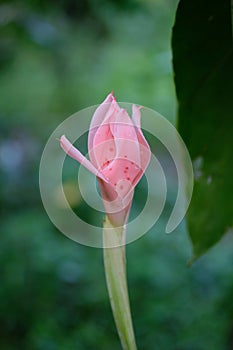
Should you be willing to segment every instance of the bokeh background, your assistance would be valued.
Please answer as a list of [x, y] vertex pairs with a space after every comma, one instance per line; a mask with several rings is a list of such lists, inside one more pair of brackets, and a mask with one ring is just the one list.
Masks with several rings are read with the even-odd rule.
[[[177, 0], [101, 0], [27, 1], [1, 1], [0, 10], [0, 201], [1, 216], [0, 247], [0, 348], [6, 350], [46, 350], [121, 349], [111, 313], [105, 283], [101, 250], [82, 246], [63, 236], [50, 222], [41, 203], [38, 182], [38, 171], [41, 154], [47, 139], [56, 126], [70, 115], [85, 107], [100, 103], [110, 90], [114, 90], [118, 100], [137, 103], [156, 109], [175, 125], [176, 101], [172, 71], [171, 34], [177, 4]], [[233, 256], [231, 247], [226, 239], [199, 260], [189, 269], [186, 264], [191, 254], [191, 249], [184, 223], [171, 235], [164, 234], [164, 227], [174, 200], [176, 177], [171, 167], [167, 166], [170, 190], [165, 211], [160, 221], [146, 236], [127, 246], [128, 272], [129, 286], [132, 310], [139, 349], [152, 350], [229, 350], [233, 348], [233, 281], [232, 268]], [[86, 219], [94, 220], [79, 196], [75, 195], [75, 175], [70, 160], [65, 186], [70, 201], [75, 208], [86, 214]], [[142, 181], [137, 193], [132, 215], [139, 209], [146, 183]], [[168, 159], [162, 149], [158, 148], [164, 167]]]

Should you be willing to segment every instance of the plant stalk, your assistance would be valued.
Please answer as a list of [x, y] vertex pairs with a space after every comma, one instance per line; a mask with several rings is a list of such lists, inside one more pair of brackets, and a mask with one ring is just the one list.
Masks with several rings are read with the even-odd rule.
[[[103, 251], [105, 272], [107, 287], [113, 314], [116, 326], [120, 339], [123, 350], [137, 350], [133, 327], [131, 314], [128, 293], [126, 273], [126, 262], [124, 238], [124, 227], [113, 227], [106, 215], [103, 225]], [[113, 248], [106, 248], [108, 247], [115, 247]]]

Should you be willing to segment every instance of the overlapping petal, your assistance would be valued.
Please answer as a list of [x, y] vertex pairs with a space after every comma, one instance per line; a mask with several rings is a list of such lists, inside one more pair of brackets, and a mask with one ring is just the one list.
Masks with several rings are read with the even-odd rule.
[[82, 164], [98, 178], [101, 193], [107, 214], [112, 222], [117, 225], [121, 225], [125, 223], [128, 217], [134, 193], [134, 188], [144, 173], [149, 162], [151, 153], [149, 146], [141, 130], [140, 119], [140, 107], [133, 105], [132, 110], [132, 120], [129, 116], [126, 110], [119, 107], [112, 92], [96, 110], [91, 121], [88, 139], [88, 148], [90, 161], [83, 156], [63, 135], [60, 140], [61, 146], [67, 154]]
[[[111, 92], [105, 99], [98, 107], [95, 112], [92, 118], [89, 130], [88, 137], [88, 149], [91, 150], [93, 149], [93, 139], [99, 127], [103, 122], [114, 98], [113, 94]], [[91, 160], [92, 162], [93, 160], [90, 156]]]
[[96, 167], [86, 158], [84, 156], [79, 150], [74, 147], [71, 143], [65, 136], [66, 135], [62, 135], [60, 139], [60, 144], [64, 151], [71, 157], [76, 160], [85, 167], [91, 172], [95, 175], [101, 179], [106, 182], [108, 182], [104, 175], [96, 169]]

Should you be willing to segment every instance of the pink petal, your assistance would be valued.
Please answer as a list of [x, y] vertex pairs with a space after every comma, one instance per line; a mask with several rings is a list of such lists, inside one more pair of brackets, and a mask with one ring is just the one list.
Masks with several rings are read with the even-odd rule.
[[[108, 185], [104, 183], [100, 180], [99, 182], [100, 186], [101, 194], [103, 198], [103, 202], [105, 207], [105, 210], [109, 218], [115, 226], [120, 226], [124, 225], [127, 221], [134, 193], [134, 190], [132, 186], [128, 181], [124, 180], [120, 180], [117, 187], [117, 192], [115, 192], [115, 198], [112, 197], [112, 200], [108, 201], [109, 195], [108, 188], [107, 191], [107, 201], [105, 195], [103, 197], [103, 194], [106, 189]], [[102, 187], [101, 185], [102, 182]]]
[[104, 202], [104, 204], [110, 202], [115, 201], [118, 196], [118, 195], [114, 187], [110, 182], [108, 183], [105, 182], [101, 180], [98, 181], [98, 182], [101, 194], [101, 196]]
[[133, 185], [131, 186], [135, 186], [135, 180], [140, 172], [141, 170], [139, 165], [137, 165], [133, 162], [127, 159], [116, 158], [107, 166], [102, 170], [103, 175], [115, 186], [117, 191], [118, 182], [122, 180], [123, 181], [128, 181]]
[[128, 114], [125, 109], [120, 109], [118, 113], [116, 114], [114, 119], [114, 123], [112, 123], [110, 127], [115, 141], [116, 149], [116, 159], [127, 159], [132, 162], [133, 162], [140, 167], [140, 153], [138, 140], [136, 131], [134, 126]]
[[60, 144], [64, 151], [71, 157], [76, 160], [85, 167], [91, 172], [98, 177], [104, 181], [107, 182], [107, 180], [103, 174], [99, 172], [91, 162], [83, 156], [83, 154], [71, 144], [69, 140], [63, 134], [60, 139]]
[[[140, 111], [141, 107], [137, 107], [136, 105], [133, 105], [132, 110], [132, 119], [136, 127], [135, 129], [136, 129], [137, 136], [140, 147], [140, 154], [141, 168], [143, 172], [145, 171], [149, 163], [151, 154], [150, 148], [141, 130], [141, 125], [140, 118], [141, 120], [141, 115]], [[139, 181], [138, 179], [137, 183]]]
[[132, 109], [132, 120], [134, 124], [137, 128], [141, 129], [141, 116], [140, 109], [143, 107], [139, 107], [133, 104]]
[[111, 130], [111, 123], [115, 118], [116, 113], [117, 115], [118, 106], [116, 102], [112, 101], [111, 105], [105, 116], [105, 117], [102, 123], [98, 128], [93, 138], [93, 150], [89, 149], [89, 154], [92, 155], [93, 162], [98, 169], [102, 169], [111, 162], [111, 160], [115, 158], [116, 152], [115, 142]]
[[123, 179], [119, 180], [116, 187], [116, 192], [117, 190], [118, 195], [122, 200], [126, 199], [126, 196], [130, 193], [128, 192], [132, 192], [132, 183], [126, 179]]
[[106, 115], [111, 106], [111, 104], [114, 99], [114, 97], [112, 93], [110, 93], [103, 102], [99, 105], [94, 114], [92, 118], [89, 130], [88, 139], [88, 145], [89, 155], [91, 160], [93, 164], [95, 164], [95, 160], [94, 155], [92, 152], [94, 146], [93, 143], [95, 135], [99, 127], [103, 122], [106, 117]]
[[133, 124], [126, 110], [124, 109], [117, 108], [115, 109], [117, 113], [116, 112], [113, 119], [112, 117], [111, 131], [115, 138], [124, 138], [132, 140], [136, 140], [137, 139], [133, 125]]

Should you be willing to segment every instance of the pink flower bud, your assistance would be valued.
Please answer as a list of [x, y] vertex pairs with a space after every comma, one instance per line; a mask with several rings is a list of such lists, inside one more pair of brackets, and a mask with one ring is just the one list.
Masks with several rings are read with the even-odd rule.
[[142, 133], [140, 123], [140, 108], [133, 104], [132, 111], [132, 121], [126, 110], [119, 107], [114, 96], [111, 92], [104, 101], [96, 110], [91, 121], [88, 138], [88, 149], [90, 161], [83, 156], [68, 140], [63, 134], [60, 140], [61, 146], [65, 152], [84, 166], [95, 175], [97, 176], [100, 189], [106, 212], [113, 225], [118, 226], [124, 225], [127, 221], [133, 197], [135, 186], [141, 178], [147, 167], [150, 159], [151, 152], [149, 146]]

